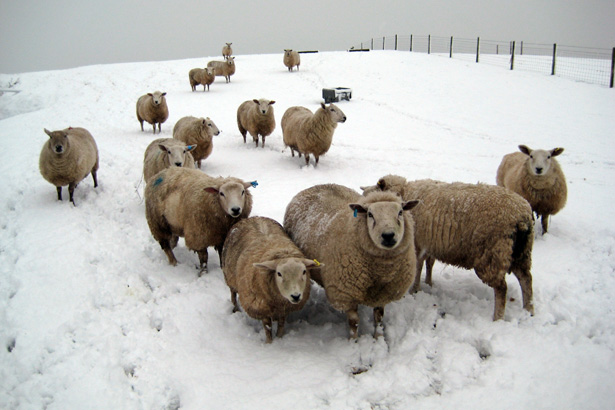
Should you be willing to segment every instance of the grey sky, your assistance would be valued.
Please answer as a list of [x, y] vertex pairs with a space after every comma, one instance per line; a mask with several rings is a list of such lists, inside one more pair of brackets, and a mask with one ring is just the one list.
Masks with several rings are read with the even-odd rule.
[[310, 0], [201, 0], [0, 0], [0, 73], [13, 73], [121, 62], [167, 60], [219, 55], [224, 42], [233, 42], [234, 54], [282, 53], [283, 48], [316, 49], [323, 51], [343, 50], [367, 40], [397, 34], [433, 35], [508, 41], [513, 40], [536, 43], [572, 45], [607, 48], [615, 47], [615, 0], [407, 0], [385, 1], [363, 0]]

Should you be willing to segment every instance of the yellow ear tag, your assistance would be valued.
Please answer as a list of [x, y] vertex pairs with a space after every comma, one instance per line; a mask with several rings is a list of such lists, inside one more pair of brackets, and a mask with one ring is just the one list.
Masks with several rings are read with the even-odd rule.
[[315, 262], [316, 266], [320, 266], [322, 264], [315, 259], [312, 260]]

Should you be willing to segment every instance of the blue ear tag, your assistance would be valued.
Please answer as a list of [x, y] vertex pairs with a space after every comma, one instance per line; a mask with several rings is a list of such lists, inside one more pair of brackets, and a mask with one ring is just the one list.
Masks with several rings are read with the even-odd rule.
[[356, 209], [354, 209], [354, 217], [356, 218], [358, 215], [358, 210]]
[[257, 181], [253, 181], [249, 183], [253, 186], [251, 187], [255, 187], [254, 188], [258, 185]]
[[191, 150], [192, 149], [192, 145], [190, 145], [186, 147], [187, 150]]

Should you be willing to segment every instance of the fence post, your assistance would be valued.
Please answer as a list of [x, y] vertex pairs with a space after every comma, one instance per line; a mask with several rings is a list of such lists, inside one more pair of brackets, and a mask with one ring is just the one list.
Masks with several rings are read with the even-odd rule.
[[514, 68], [514, 64], [515, 46], [515, 41], [512, 41], [511, 46], [511, 63], [510, 70], [513, 70]]
[[382, 49], [383, 50], [385, 50], [385, 38], [387, 38], [383, 36]]
[[428, 54], [430, 54], [431, 48], [431, 35], [428, 35]]
[[374, 40], [372, 37], [371, 42], [371, 49], [373, 52], [374, 48]]
[[477, 40], [476, 57], [476, 63], [480, 62], [479, 61], [480, 44], [480, 37], [478, 37]]
[[615, 48], [614, 46], [612, 53], [611, 71], [610, 82], [610, 88], [612, 88], [614, 87], [615, 69]]
[[449, 58], [452, 58], [453, 50], [453, 36], [451, 36], [450, 43]]
[[399, 35], [395, 34], [395, 51], [397, 51], [398, 47], [398, 36]]
[[555, 75], [556, 67], [556, 53], [557, 47], [555, 43], [553, 45], [553, 53], [552, 66], [551, 75]]
[[523, 45], [524, 45], [523, 41], [521, 41], [520, 46], [520, 55], [523, 55]]
[[412, 52], [413, 50], [413, 36], [411, 33], [410, 38], [410, 42], [409, 51]]

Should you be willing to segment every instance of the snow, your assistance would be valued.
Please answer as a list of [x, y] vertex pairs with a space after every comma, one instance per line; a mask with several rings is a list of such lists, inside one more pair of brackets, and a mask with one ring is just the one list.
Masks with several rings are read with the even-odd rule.
[[[17, 75], [19, 92], [0, 95], [0, 353], [0, 409], [279, 409], [534, 408], [615, 409], [615, 193], [614, 90], [571, 80], [423, 54], [388, 51], [363, 53], [332, 52], [302, 55], [301, 71], [288, 73], [280, 55], [236, 56], [237, 71], [229, 85], [217, 78], [209, 92], [191, 92], [187, 74], [191, 68], [205, 66], [207, 59], [103, 65]], [[320, 183], [338, 183], [358, 190], [390, 172], [414, 179], [493, 183], [500, 158], [524, 143], [532, 148], [566, 148], [558, 159], [568, 179], [568, 205], [551, 219], [549, 234], [536, 234], [533, 253], [534, 317], [522, 310], [520, 286], [509, 274], [506, 319], [492, 323], [493, 291], [472, 272], [435, 263], [434, 285], [385, 307], [385, 338], [373, 341], [371, 309], [361, 309], [360, 339], [355, 343], [348, 340], [345, 316], [330, 307], [321, 288], [314, 284], [309, 304], [289, 318], [286, 335], [267, 346], [262, 325], [241, 312], [234, 314], [216, 251], [210, 250], [209, 274], [197, 277], [198, 256], [186, 249], [182, 239], [175, 252], [179, 265], [172, 267], [150, 233], [144, 216], [142, 166], [144, 150], [154, 138], [171, 137], [174, 123], [185, 115], [211, 117], [223, 132], [214, 138], [214, 152], [203, 164], [204, 173], [255, 180], [253, 213], [282, 221], [286, 206], [298, 191]], [[85, 126], [96, 138], [100, 152], [99, 188], [87, 177], [75, 190], [76, 207], [56, 200], [56, 190], [40, 176], [37, 165], [40, 149], [47, 139], [43, 131], [69, 127]], [[279, 122], [286, 108], [296, 105], [317, 109], [323, 87], [352, 86], [353, 99], [338, 104], [349, 119], [337, 127], [331, 148], [316, 168], [284, 148]], [[243, 101], [255, 98], [274, 99], [278, 126], [262, 148], [244, 144], [236, 126], [236, 109]], [[159, 135], [141, 131], [134, 110], [138, 96], [156, 90], [166, 91], [170, 114]], [[15, 76], [0, 75], [0, 88], [16, 81]]]

